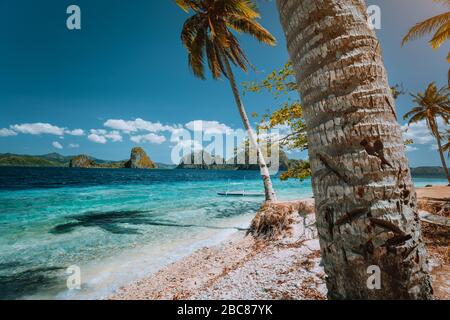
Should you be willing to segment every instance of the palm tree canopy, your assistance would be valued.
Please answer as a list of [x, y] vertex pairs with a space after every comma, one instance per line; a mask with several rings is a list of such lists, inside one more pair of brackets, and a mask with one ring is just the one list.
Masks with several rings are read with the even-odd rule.
[[271, 45], [275, 45], [275, 38], [263, 27], [256, 21], [261, 17], [254, 2], [250, 0], [176, 0], [177, 5], [187, 12], [192, 10], [194, 13], [185, 23], [182, 30], [181, 39], [188, 52], [189, 64], [195, 75], [203, 79], [205, 78], [205, 63], [207, 63], [215, 80], [222, 75], [227, 75], [224, 65], [224, 59], [227, 59], [240, 68], [245, 71], [250, 64], [238, 41], [233, 32], [249, 34], [261, 42]]
[[[404, 37], [403, 41], [403, 45], [411, 40], [415, 40], [428, 34], [434, 33], [433, 37], [430, 41], [430, 45], [435, 49], [439, 48], [446, 40], [450, 39], [450, 11], [442, 14], [435, 16], [417, 24], [409, 30], [408, 34]], [[450, 7], [450, 0], [432, 0], [435, 2], [442, 2], [448, 7]], [[450, 53], [448, 57], [450, 63]]]
[[450, 116], [450, 109], [449, 102], [450, 94], [449, 89], [445, 87], [438, 89], [434, 82], [429, 85], [424, 93], [411, 94], [415, 107], [404, 116], [404, 120], [409, 120], [408, 125], [424, 120], [428, 123], [427, 124], [433, 135], [439, 135], [435, 118], [440, 117], [444, 120], [445, 124], [449, 124]]

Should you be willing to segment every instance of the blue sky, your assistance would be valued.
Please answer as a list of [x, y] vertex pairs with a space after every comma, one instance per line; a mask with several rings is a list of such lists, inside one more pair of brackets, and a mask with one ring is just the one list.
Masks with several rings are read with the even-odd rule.
[[[0, 8], [0, 153], [40, 154], [58, 152], [68, 155], [85, 153], [99, 158], [117, 160], [127, 158], [131, 147], [141, 144], [155, 161], [170, 162], [171, 132], [195, 120], [202, 120], [213, 129], [242, 127], [228, 83], [224, 81], [202, 81], [195, 78], [187, 67], [186, 53], [180, 42], [179, 35], [186, 14], [177, 8], [172, 1], [135, 0], [131, 1], [115, 0], [1, 0]], [[410, 26], [423, 19], [444, 11], [444, 7], [429, 0], [368, 0], [366, 4], [378, 4], [382, 10], [382, 29], [378, 31], [391, 83], [402, 83], [408, 91], [423, 90], [429, 82], [435, 81], [441, 86], [445, 85], [448, 67], [445, 57], [450, 48], [447, 43], [438, 51], [433, 51], [427, 44], [426, 39], [416, 41], [401, 48], [401, 39]], [[276, 36], [278, 44], [275, 48], [263, 46], [249, 38], [242, 36], [242, 43], [257, 71], [246, 74], [236, 72], [239, 82], [264, 78], [265, 73], [281, 67], [288, 59], [285, 43], [274, 2], [261, 1], [262, 24]], [[408, 153], [412, 166], [440, 164], [437, 153], [432, 150], [434, 143], [423, 126], [417, 125], [408, 133], [418, 141]], [[248, 111], [261, 113], [279, 103], [267, 94], [244, 96]], [[69, 31], [66, 27], [66, 8], [73, 3], [79, 5], [82, 12], [82, 31]], [[399, 113], [403, 115], [411, 105], [410, 96], [403, 96], [398, 101]]]

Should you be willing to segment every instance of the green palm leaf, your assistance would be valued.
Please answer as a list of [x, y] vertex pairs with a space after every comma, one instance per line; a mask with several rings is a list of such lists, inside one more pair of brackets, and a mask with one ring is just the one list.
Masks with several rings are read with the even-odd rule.
[[194, 11], [194, 13], [184, 24], [181, 36], [182, 42], [188, 52], [188, 57], [189, 65], [195, 75], [200, 78], [205, 79], [205, 66], [207, 65], [214, 79], [218, 79], [222, 75], [227, 76], [224, 67], [224, 59], [226, 59], [246, 72], [251, 65], [240, 45], [234, 33], [245, 33], [250, 35], [259, 41], [273, 46], [276, 42], [275, 38], [261, 25], [256, 21], [261, 17], [254, 2], [250, 0], [176, 0], [176, 4], [186, 12]]

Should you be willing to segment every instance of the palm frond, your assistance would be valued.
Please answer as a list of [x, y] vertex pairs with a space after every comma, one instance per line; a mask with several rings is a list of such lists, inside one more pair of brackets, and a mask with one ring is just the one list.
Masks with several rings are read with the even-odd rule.
[[446, 25], [450, 25], [450, 12], [447, 12], [428, 19], [415, 25], [413, 28], [411, 28], [403, 40], [402, 45], [404, 45], [411, 40], [415, 40], [433, 32], [436, 30], [441, 28]]
[[194, 11], [194, 13], [184, 24], [181, 34], [181, 39], [188, 52], [189, 64], [195, 75], [201, 78], [205, 79], [204, 70], [206, 64], [210, 70], [214, 79], [216, 79], [223, 75], [227, 76], [224, 66], [225, 59], [246, 72], [248, 67], [252, 67], [235, 34], [236, 32], [249, 34], [259, 41], [271, 45], [275, 45], [276, 39], [261, 25], [257, 21], [260, 17], [257, 7], [253, 0], [176, 0], [176, 4], [181, 8], [187, 12]]
[[438, 49], [446, 40], [450, 39], [450, 22], [446, 24], [442, 25], [437, 31], [431, 40], [430, 43], [433, 49]]
[[181, 8], [186, 12], [188, 12], [191, 10], [198, 12], [198, 11], [201, 7], [201, 1], [199, 0], [175, 0], [177, 5]]
[[439, 137], [439, 133], [436, 119], [440, 117], [444, 120], [444, 123], [448, 124], [450, 120], [450, 108], [449, 104], [450, 94], [449, 89], [445, 87], [439, 89], [433, 81], [426, 89], [425, 92], [421, 93], [411, 94], [413, 98], [413, 102], [416, 106], [407, 113], [405, 114], [404, 119], [408, 121], [409, 126], [414, 123], [425, 120], [433, 136]]
[[417, 114], [419, 114], [423, 115], [424, 118], [425, 116], [425, 111], [423, 107], [415, 107], [404, 115], [404, 120], [408, 120], [409, 119], [413, 116]]
[[433, 0], [434, 2], [438, 2], [442, 3], [448, 7], [450, 8], [450, 0]]
[[234, 30], [240, 33], [248, 33], [260, 42], [273, 46], [277, 43], [273, 35], [258, 23], [253, 20], [246, 17], [238, 16], [232, 16], [228, 21], [228, 25]]
[[413, 124], [427, 119], [426, 113], [416, 113], [418, 114], [414, 114], [410, 115], [410, 118], [408, 122], [408, 126], [412, 125]]

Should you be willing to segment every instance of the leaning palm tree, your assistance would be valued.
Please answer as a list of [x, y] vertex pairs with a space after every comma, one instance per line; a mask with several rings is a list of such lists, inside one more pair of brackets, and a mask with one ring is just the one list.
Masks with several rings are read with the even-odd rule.
[[[450, 12], [445, 12], [445, 13], [437, 15], [417, 24], [411, 28], [403, 40], [403, 45], [412, 40], [415, 40], [424, 36], [428, 34], [433, 34], [430, 44], [433, 49], [437, 49], [441, 47], [444, 42], [450, 38]], [[442, 2], [448, 6], [446, 7], [450, 7], [450, 0], [432, 0], [435, 2]], [[448, 84], [450, 88], [450, 71], [449, 69], [448, 78]], [[447, 57], [448, 62], [450, 63], [450, 52]]]
[[447, 178], [450, 185], [450, 177], [444, 154], [445, 150], [442, 144], [442, 136], [439, 130], [437, 118], [443, 118], [444, 124], [448, 125], [450, 120], [450, 106], [449, 102], [450, 94], [449, 89], [445, 88], [438, 89], [435, 83], [431, 83], [424, 93], [411, 94], [415, 107], [404, 116], [404, 119], [409, 121], [408, 125], [422, 121], [426, 121], [428, 127], [432, 134], [436, 139], [441, 160]]
[[447, 152], [447, 157], [450, 158], [450, 130], [448, 129], [447, 128], [445, 135], [445, 143], [442, 147], [443, 151], [446, 152]]
[[389, 87], [379, 42], [374, 31], [369, 27], [367, 11], [364, 0], [277, 0], [282, 25], [286, 35], [288, 50], [296, 72], [298, 88], [301, 97], [308, 137], [309, 154], [316, 205], [316, 216], [324, 268], [326, 273], [329, 299], [427, 299], [432, 297], [431, 279], [427, 271], [426, 252], [421, 236], [421, 229], [414, 188], [405, 151], [401, 128], [398, 123], [393, 96]]
[[194, 13], [184, 24], [181, 36], [182, 41], [188, 52], [189, 65], [197, 77], [205, 79], [205, 64], [207, 63], [214, 79], [218, 79], [223, 75], [229, 80], [241, 118], [250, 140], [258, 155], [258, 160], [264, 184], [266, 201], [276, 201], [276, 195], [273, 189], [269, 171], [261, 149], [258, 144], [257, 138], [252, 128], [237, 87], [231, 64], [236, 66], [246, 72], [250, 64], [234, 33], [246, 33], [254, 37], [261, 42], [271, 45], [275, 45], [275, 38], [256, 21], [261, 16], [252, 0], [176, 0], [177, 4], [188, 13], [191, 9]]

